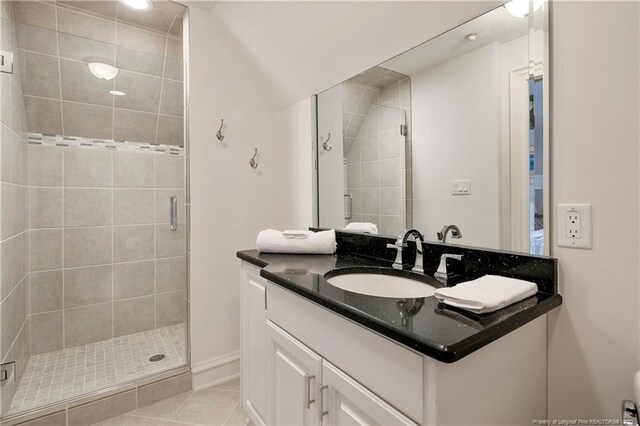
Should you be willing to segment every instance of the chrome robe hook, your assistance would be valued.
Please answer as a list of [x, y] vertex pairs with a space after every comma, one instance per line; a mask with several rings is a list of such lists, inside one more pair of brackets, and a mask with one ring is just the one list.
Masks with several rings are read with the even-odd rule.
[[253, 157], [251, 158], [249, 163], [252, 168], [255, 169], [258, 167], [258, 163], [256, 160], [257, 154], [258, 156], [258, 150], [256, 146], [255, 151]]
[[321, 140], [323, 149], [326, 151], [331, 151], [332, 147], [333, 146], [328, 145], [328, 143], [331, 137], [331, 133], [329, 131], [326, 142], [325, 140], [324, 142], [324, 137], [321, 136]]
[[224, 123], [224, 119], [221, 119], [221, 124], [219, 129], [216, 134], [216, 136], [219, 141], [223, 141], [224, 139], [224, 135], [222, 131], [223, 129]]

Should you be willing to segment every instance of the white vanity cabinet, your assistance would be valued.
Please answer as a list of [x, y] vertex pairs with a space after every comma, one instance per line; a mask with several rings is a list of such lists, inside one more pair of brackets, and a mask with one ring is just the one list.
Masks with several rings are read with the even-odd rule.
[[524, 425], [546, 417], [546, 316], [539, 317], [451, 364], [443, 363], [400, 344], [282, 287], [261, 278], [253, 266], [243, 262], [242, 300], [243, 304], [242, 395], [243, 406], [254, 424], [285, 425], [458, 425], [463, 424]]
[[265, 424], [267, 412], [266, 389], [266, 354], [265, 350], [266, 340], [266, 281], [259, 275], [260, 269], [243, 261], [241, 273], [241, 309], [242, 335], [241, 366], [242, 370], [241, 379], [241, 394], [242, 404], [245, 411], [255, 425]]

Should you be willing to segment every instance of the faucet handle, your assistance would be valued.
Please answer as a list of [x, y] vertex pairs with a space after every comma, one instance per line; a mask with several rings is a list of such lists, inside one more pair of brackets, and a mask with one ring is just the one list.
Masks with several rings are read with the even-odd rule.
[[464, 255], [447, 254], [443, 254], [440, 259], [440, 263], [438, 269], [434, 275], [434, 277], [441, 280], [445, 280], [449, 278], [455, 274], [454, 270], [453, 272], [448, 270], [447, 259], [453, 259], [458, 261], [462, 261]]

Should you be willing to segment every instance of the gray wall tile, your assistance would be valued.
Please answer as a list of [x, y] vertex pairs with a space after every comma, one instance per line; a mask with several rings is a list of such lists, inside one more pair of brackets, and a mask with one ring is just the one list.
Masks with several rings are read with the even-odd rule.
[[186, 292], [184, 291], [175, 292], [156, 295], [156, 327], [163, 327], [184, 322], [186, 321]]
[[58, 28], [59, 32], [71, 34], [102, 42], [113, 44], [115, 39], [115, 22], [97, 18], [82, 14], [63, 8], [58, 8], [57, 12]]
[[63, 309], [63, 274], [61, 269], [54, 271], [34, 272], [30, 274], [29, 283], [30, 313], [33, 314]]
[[124, 48], [126, 47], [117, 46], [116, 63], [116, 67], [121, 70], [132, 71], [161, 77], [163, 72], [163, 63], [164, 57], [145, 52]]
[[95, 228], [73, 228], [64, 230], [65, 245], [64, 256], [64, 262], [65, 268], [95, 265], [101, 265], [111, 263], [112, 259], [112, 231], [111, 227], [97, 227]]
[[153, 259], [154, 255], [154, 225], [136, 225], [134, 226], [116, 226], [113, 228], [114, 248], [114, 262], [124, 262]]
[[147, 143], [154, 143], [156, 131], [158, 115], [150, 113], [127, 110], [116, 108], [114, 114], [114, 139], [118, 141], [127, 141]]
[[62, 1], [58, 0], [56, 3], [62, 6], [66, 5], [82, 9], [87, 12], [94, 13], [111, 17], [115, 17], [118, 6], [118, 3], [108, 0], [78, 0]]
[[34, 271], [56, 269], [62, 268], [62, 229], [51, 229], [49, 230], [29, 230], [29, 247], [30, 271]]
[[103, 226], [112, 224], [112, 193], [111, 189], [99, 189], [89, 188], [85, 189], [67, 188], [64, 193], [64, 223], [65, 227], [91, 226]]
[[55, 8], [51, 4], [47, 4], [43, 2], [25, 1], [12, 2], [14, 17], [15, 22], [56, 30]]
[[137, 262], [114, 264], [113, 269], [113, 285], [114, 299], [126, 299], [136, 297], [151, 295], [154, 291], [154, 282], [155, 278], [154, 271], [154, 261]]
[[113, 87], [113, 81], [98, 79], [91, 73], [86, 63], [64, 59], [60, 59], [62, 99], [69, 101], [81, 102], [111, 107], [113, 104], [113, 96], [109, 92]]
[[28, 177], [29, 185], [34, 186], [45, 186], [58, 187], [62, 186], [63, 154], [63, 150], [57, 147], [34, 145], [28, 145], [28, 152], [29, 157], [28, 166]]
[[151, 189], [117, 189], [113, 191], [114, 196], [113, 205], [113, 218], [115, 226], [116, 225], [150, 224], [154, 222], [154, 191]]
[[136, 390], [132, 390], [73, 408], [68, 410], [68, 424], [76, 426], [87, 426], [119, 415], [136, 409]]
[[185, 253], [185, 228], [184, 224], [179, 224], [176, 231], [171, 231], [169, 224], [165, 225], [156, 225], [156, 257], [161, 258], [183, 256]]
[[119, 7], [117, 16], [119, 21], [123, 21], [130, 22], [137, 25], [163, 32], [167, 32], [170, 28], [173, 21], [174, 15], [166, 12], [161, 7], [156, 7], [142, 14], [137, 11], [124, 7]]
[[183, 116], [184, 111], [183, 92], [183, 82], [165, 79], [163, 79], [160, 113], [175, 116]]
[[156, 260], [156, 292], [161, 293], [186, 289], [186, 257], [178, 257], [174, 258], [160, 259]]
[[123, 47], [144, 52], [151, 53], [157, 55], [164, 55], [166, 37], [164, 36], [130, 26], [119, 23], [117, 30], [117, 37], [116, 44]]
[[55, 55], [57, 54], [56, 32], [53, 30], [30, 25], [17, 23], [15, 27], [17, 43], [17, 48]]
[[11, 142], [12, 136], [11, 131], [4, 124], [0, 126], [0, 180], [4, 182], [11, 182]]
[[99, 266], [68, 269], [64, 270], [64, 308], [71, 308], [108, 302], [112, 300], [112, 268], [110, 264], [106, 266]]
[[156, 143], [172, 145], [183, 146], [184, 144], [183, 124], [184, 120], [182, 117], [178, 117], [163, 115], [159, 115], [158, 129], [157, 134]]
[[113, 152], [113, 185], [117, 188], [153, 188], [154, 184], [154, 159], [155, 155], [151, 155], [144, 153], [136, 153], [120, 151]]
[[111, 163], [111, 152], [94, 149], [64, 149], [64, 184], [68, 187], [110, 187], [112, 170]]
[[186, 373], [147, 385], [138, 388], [138, 407], [144, 407], [179, 394], [190, 391], [192, 388], [192, 378], [191, 373]]
[[30, 132], [53, 134], [62, 134], [62, 112], [60, 102], [56, 100], [25, 96], [24, 101], [27, 114], [27, 125]]
[[183, 53], [182, 40], [179, 40], [169, 37], [167, 41], [167, 49], [166, 53], [164, 75], [165, 77], [181, 81], [183, 80]]
[[182, 189], [184, 186], [184, 157], [180, 156], [166, 155], [157, 155], [155, 158], [155, 188], [171, 188]]
[[[99, 62], [113, 65], [115, 52], [115, 47], [111, 44], [85, 38], [69, 34], [59, 33], [58, 36], [60, 53], [60, 57], [73, 59], [89, 63], [92, 62]], [[88, 65], [84, 64], [87, 70], [88, 72]]]
[[60, 74], [58, 64], [58, 58], [54, 56], [20, 50], [18, 54], [22, 71], [22, 87], [24, 94], [29, 95], [58, 99], [60, 98]]
[[30, 350], [32, 355], [56, 351], [63, 349], [63, 313], [60, 309], [59, 311], [45, 313], [32, 315], [29, 319], [30, 335]]
[[73, 347], [108, 339], [112, 338], [112, 302], [102, 304], [70, 309], [65, 310], [64, 324], [65, 336], [65, 347]]
[[25, 282], [23, 281], [9, 294], [1, 304], [0, 315], [0, 320], [2, 324], [0, 331], [1, 358], [3, 359], [23, 326], [27, 317], [27, 304]]
[[62, 227], [62, 216], [63, 208], [62, 197], [62, 188], [29, 188], [29, 226], [31, 229], [46, 228], [55, 228]]
[[132, 334], [152, 329], [154, 328], [154, 296], [143, 297], [125, 300], [115, 301], [113, 306], [114, 318], [114, 337]]
[[127, 71], [120, 71], [115, 81], [115, 90], [126, 92], [126, 96], [120, 96], [115, 98], [115, 107], [134, 110], [154, 113], [158, 112], [159, 107], [162, 79], [158, 77], [154, 77]]
[[5, 214], [0, 215], [0, 239], [4, 239], [8, 238], [13, 235], [12, 221], [12, 217], [11, 213], [13, 197], [12, 198], [13, 186], [10, 184], [3, 182], [0, 186], [0, 204], [4, 210]]
[[[85, 137], [103, 139], [112, 139], [113, 109], [108, 107], [74, 103], [64, 101], [62, 105], [64, 121], [65, 136]], [[58, 132], [54, 134], [60, 134], [63, 132]]]

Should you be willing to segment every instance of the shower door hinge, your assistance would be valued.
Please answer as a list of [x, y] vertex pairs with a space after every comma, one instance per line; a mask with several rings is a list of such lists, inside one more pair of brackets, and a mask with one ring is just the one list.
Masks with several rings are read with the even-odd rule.
[[15, 361], [0, 364], [0, 382], [2, 386], [9, 384], [15, 383]]
[[12, 74], [13, 72], [13, 52], [9, 51], [0, 51], [0, 72], [2, 72]]
[[400, 134], [403, 136], [407, 136], [407, 126], [405, 124], [401, 124], [403, 125], [400, 125]]

